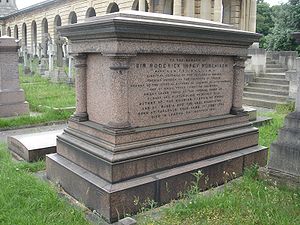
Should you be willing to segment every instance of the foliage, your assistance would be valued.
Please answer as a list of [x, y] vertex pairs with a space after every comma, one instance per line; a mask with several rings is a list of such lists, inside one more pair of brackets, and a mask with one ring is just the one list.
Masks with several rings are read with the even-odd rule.
[[[273, 12], [273, 16], [274, 26], [269, 33], [265, 38], [266, 43], [263, 46], [269, 50], [280, 51], [293, 51], [297, 50], [297, 45], [293, 37], [292, 38], [292, 33], [296, 31], [300, 31], [300, 0], [289, 0], [289, 2], [280, 6], [274, 7], [272, 8]], [[298, 49], [299, 51], [299, 46]]]
[[265, 2], [263, 1], [265, 0], [258, 0], [257, 3], [257, 25], [256, 32], [262, 34], [263, 36], [260, 41], [260, 44], [262, 48], [264, 46], [266, 41], [265, 36], [269, 34], [271, 29], [274, 27], [274, 22], [272, 17], [273, 13], [273, 11], [269, 4]]
[[32, 164], [14, 162], [3, 144], [0, 147], [0, 207], [0, 225], [88, 225], [89, 223], [85, 220], [83, 212], [71, 206], [57, 194], [57, 191], [46, 183], [31, 175], [29, 172], [33, 172], [44, 168], [44, 162], [40, 162]]
[[264, 126], [260, 127], [259, 130], [259, 144], [263, 146], [270, 147], [271, 143], [273, 143], [276, 139], [277, 138], [279, 129], [283, 127], [284, 121], [284, 119], [288, 113], [294, 111], [295, 105], [292, 101], [291, 103], [290, 103], [286, 105], [278, 105], [275, 112], [267, 113], [260, 113], [259, 116], [270, 117], [272, 118], [272, 121]]

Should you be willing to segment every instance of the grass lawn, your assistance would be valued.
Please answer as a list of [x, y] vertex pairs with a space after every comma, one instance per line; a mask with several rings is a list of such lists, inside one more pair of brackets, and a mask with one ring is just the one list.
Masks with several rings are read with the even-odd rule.
[[55, 188], [31, 175], [31, 173], [45, 168], [44, 162], [35, 163], [33, 164], [12, 162], [10, 155], [6, 150], [6, 146], [0, 144], [0, 225], [88, 225], [89, 223], [85, 220], [83, 212], [71, 206], [63, 199], [59, 197]]
[[[37, 112], [38, 114], [34, 116], [27, 115], [14, 118], [0, 118], [0, 128], [4, 129], [7, 128], [12, 128], [31, 125], [36, 124], [41, 124], [56, 121], [67, 120], [73, 113], [73, 111], [67, 110], [58, 110], [50, 109], [54, 107], [56, 108], [75, 107], [75, 92], [74, 87], [64, 84], [56, 84], [52, 83], [45, 79], [39, 76], [24, 76], [20, 75], [20, 86], [24, 89], [26, 99], [29, 103], [31, 113], [32, 112]], [[20, 69], [20, 74], [23, 72]]]
[[[231, 185], [226, 186], [223, 192], [215, 192], [211, 195], [206, 195], [193, 191], [189, 192], [183, 200], [173, 202], [167, 206], [154, 210], [159, 212], [159, 216], [154, 217], [147, 213], [143, 213], [137, 216], [138, 224], [151, 225], [161, 225], [226, 224], [230, 225], [251, 224], [271, 224], [296, 225], [300, 224], [300, 190], [295, 190], [284, 187], [272, 186], [263, 181], [257, 179], [257, 171], [253, 168], [246, 172], [245, 176]], [[0, 144], [0, 225], [84, 225], [88, 225], [83, 212], [71, 206], [57, 194], [56, 188], [33, 176], [31, 173], [45, 169], [45, 161], [31, 164], [24, 162], [13, 162], [5, 146]], [[30, 107], [34, 110], [40, 110], [38, 105], [42, 103], [57, 107], [63, 104], [72, 104], [72, 88], [63, 85], [59, 88], [38, 77], [22, 77], [22, 87], [26, 90], [31, 90], [27, 97], [32, 100]], [[284, 117], [291, 109], [278, 109], [273, 113], [263, 114], [274, 118], [272, 122], [260, 128], [260, 145], [269, 146], [277, 138], [278, 129], [283, 126]], [[46, 110], [41, 112], [41, 117], [48, 121], [52, 112], [53, 118], [67, 118], [71, 115], [63, 111], [59, 114]], [[29, 118], [23, 117], [18, 124], [17, 119], [7, 120], [7, 126], [14, 125], [18, 126], [25, 121], [30, 124], [37, 122], [37, 118], [33, 121]], [[65, 97], [65, 103], [53, 100], [60, 97], [58, 90]], [[157, 205], [153, 202], [149, 201], [150, 206], [144, 208], [151, 208]], [[45, 92], [51, 93], [55, 90], [50, 98]]]
[[242, 179], [225, 188], [225, 191], [213, 193], [212, 195], [196, 194], [191, 194], [185, 199], [171, 203], [167, 207], [163, 207], [160, 211], [160, 215], [156, 220], [147, 213], [138, 215], [138, 224], [149, 225], [203, 225], [207, 224], [216, 225], [245, 225], [249, 224], [274, 225], [300, 225], [300, 190], [293, 190], [282, 187], [275, 187], [270, 185], [263, 181], [256, 179], [255, 169], [248, 170]]

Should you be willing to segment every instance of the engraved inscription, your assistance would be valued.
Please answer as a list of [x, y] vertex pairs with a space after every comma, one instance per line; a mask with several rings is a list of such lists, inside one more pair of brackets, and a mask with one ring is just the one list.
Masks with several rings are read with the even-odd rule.
[[133, 117], [140, 120], [151, 120], [155, 123], [168, 122], [173, 122], [183, 120], [200, 118], [217, 115], [228, 114], [230, 110], [232, 102], [232, 95], [233, 65], [231, 57], [205, 56], [187, 56], [183, 57], [177, 56], [168, 56], [164, 58], [163, 62], [159, 60], [159, 57], [154, 57], [147, 59], [138, 58], [135, 62], [132, 62], [131, 68], [134, 72], [130, 84], [131, 101]]

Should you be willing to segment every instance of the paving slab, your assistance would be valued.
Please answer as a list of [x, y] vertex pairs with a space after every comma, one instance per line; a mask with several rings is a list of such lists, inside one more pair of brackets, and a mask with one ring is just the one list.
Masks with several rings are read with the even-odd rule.
[[7, 136], [7, 142], [9, 150], [21, 157], [23, 159], [29, 162], [37, 161], [45, 158], [46, 154], [56, 153], [56, 140], [57, 136], [63, 133], [63, 128], [58, 130], [35, 133], [26, 134], [11, 136]]

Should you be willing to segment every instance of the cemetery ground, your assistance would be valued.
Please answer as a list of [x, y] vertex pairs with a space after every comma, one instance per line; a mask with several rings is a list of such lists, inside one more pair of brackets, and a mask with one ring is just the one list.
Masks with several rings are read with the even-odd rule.
[[56, 122], [62, 122], [66, 121], [75, 110], [75, 94], [74, 87], [70, 85], [66, 84], [58, 84], [52, 83], [47, 79], [40, 76], [24, 76], [21, 67], [20, 70], [20, 86], [24, 89], [26, 97], [26, 101], [28, 101], [31, 113], [31, 115], [27, 115], [14, 118], [10, 118], [0, 119], [0, 130], [11, 128], [23, 127], [37, 125], [43, 125]]
[[[257, 177], [257, 169], [253, 168], [245, 172], [244, 177], [226, 185], [223, 191], [210, 190], [211, 194], [202, 194], [196, 185], [187, 193], [182, 193], [183, 200], [175, 201], [164, 207], [155, 209], [157, 205], [154, 201], [144, 202], [135, 201], [131, 204], [141, 204], [142, 208], [141, 214], [136, 217], [138, 224], [175, 224], [278, 224], [300, 224], [300, 190], [268, 184]], [[0, 144], [0, 225], [51, 225], [79, 225], [90, 224], [85, 217], [86, 209], [71, 206], [67, 200], [59, 194], [59, 187], [48, 183], [35, 176], [36, 172], [45, 170], [45, 161], [30, 164], [13, 160], [5, 144]], [[67, 85], [50, 83], [45, 79], [38, 77], [21, 76], [21, 85], [25, 90], [27, 100], [30, 104], [30, 110], [39, 114], [33, 117], [26, 116], [16, 119], [0, 119], [1, 128], [16, 127], [65, 120], [74, 112], [66, 110], [54, 110], [50, 107], [58, 108], [75, 105], [74, 89]], [[275, 112], [263, 114], [273, 118], [273, 121], [260, 128], [260, 144], [268, 147], [276, 139], [278, 130], [283, 124], [284, 118], [288, 112], [292, 111], [292, 107], [279, 107]], [[200, 172], [195, 178], [195, 184], [201, 178]], [[229, 176], [224, 170], [224, 180]], [[49, 106], [49, 108], [39, 106]]]

